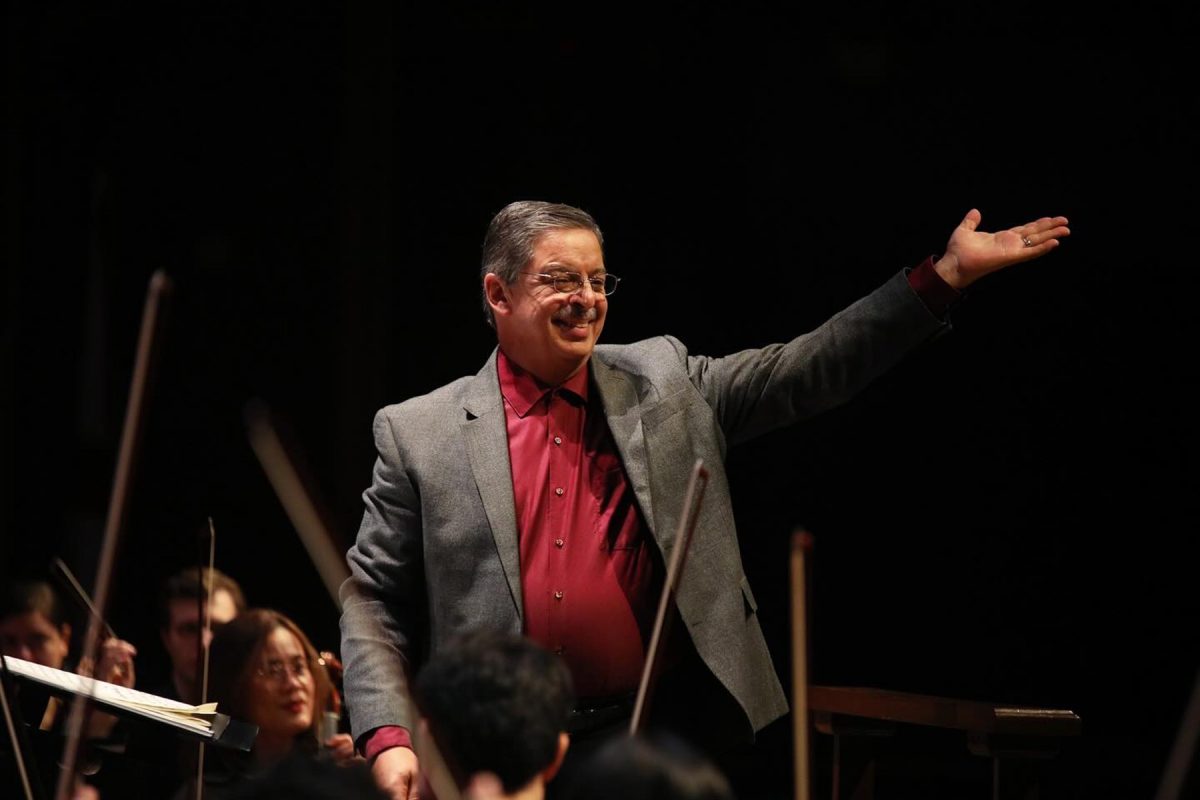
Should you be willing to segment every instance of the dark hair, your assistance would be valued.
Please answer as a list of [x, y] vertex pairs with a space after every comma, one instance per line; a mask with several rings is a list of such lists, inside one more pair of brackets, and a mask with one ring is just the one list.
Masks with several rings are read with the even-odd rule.
[[614, 797], [623, 800], [734, 800], [734, 795], [726, 778], [714, 765], [680, 739], [663, 732], [647, 737], [621, 737], [606, 744], [581, 766], [571, 785], [570, 800], [609, 800]]
[[414, 689], [414, 700], [427, 721], [444, 759], [460, 788], [466, 786], [473, 775], [484, 770], [496, 774], [507, 792], [513, 792], [529, 783], [537, 774], [555, 762], [560, 734], [566, 731], [573, 698], [570, 674], [564, 662], [527, 639], [513, 635], [481, 632], [454, 639], [435, 654], [418, 674]]
[[334, 690], [327, 672], [319, 663], [318, 653], [308, 638], [294, 622], [279, 612], [268, 609], [251, 609], [242, 613], [215, 633], [210, 646], [209, 687], [209, 700], [217, 702], [221, 712], [234, 718], [249, 721], [251, 681], [267, 638], [280, 627], [293, 634], [302, 646], [313, 678], [315, 699], [311, 727], [303, 736], [306, 745], [314, 749], [319, 742], [321, 716]]
[[50, 583], [39, 580], [18, 580], [6, 585], [0, 596], [0, 619], [28, 613], [39, 613], [57, 629], [70, 622], [65, 605]]
[[[597, 223], [587, 212], [569, 205], [537, 201], [517, 201], [507, 205], [492, 218], [483, 243], [481, 281], [490, 273], [494, 273], [506, 284], [512, 284], [519, 273], [529, 262], [539, 239], [550, 231], [580, 229], [592, 231], [603, 248], [603, 235]], [[484, 289], [483, 304], [488, 323], [494, 327], [494, 318]]]
[[[199, 602], [206, 594], [209, 571], [208, 567], [188, 567], [169, 577], [164, 585], [159, 605], [159, 615], [160, 627], [165, 628], [170, 624], [170, 605], [173, 600], [193, 600]], [[239, 614], [246, 609], [246, 601], [240, 585], [233, 579], [217, 569], [211, 569], [213, 595], [222, 590], [229, 593]]]

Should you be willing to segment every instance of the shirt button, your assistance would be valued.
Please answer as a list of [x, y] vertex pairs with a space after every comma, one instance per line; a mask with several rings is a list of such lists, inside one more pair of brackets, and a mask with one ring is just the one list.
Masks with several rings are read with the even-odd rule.
[[556, 591], [554, 594], [554, 598], [557, 600], [561, 600], [564, 596], [562, 591], [560, 590], [561, 591]]
[[555, 494], [558, 496], [562, 496], [564, 493], [564, 489], [561, 487], [555, 489]]
[[553, 440], [556, 445], [561, 445], [562, 441], [561, 437], [557, 436], [555, 436]]
[[559, 538], [555, 540], [555, 545], [556, 547], [561, 549], [564, 545], [564, 540], [561, 538]]
[[561, 656], [565, 653], [565, 647], [559, 646], [554, 649], [553, 654]]

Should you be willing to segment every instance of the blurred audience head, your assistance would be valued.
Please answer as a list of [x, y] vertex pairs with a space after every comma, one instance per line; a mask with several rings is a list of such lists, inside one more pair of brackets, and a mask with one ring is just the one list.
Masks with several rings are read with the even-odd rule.
[[37, 580], [18, 580], [5, 585], [0, 600], [0, 653], [57, 669], [61, 669], [67, 657], [70, 646], [71, 629], [62, 600], [48, 582]]
[[418, 675], [413, 695], [426, 724], [459, 788], [467, 787], [476, 773], [491, 772], [499, 779], [506, 793], [514, 793], [535, 783], [540, 788], [554, 776], [565, 754], [568, 741], [566, 730], [573, 699], [570, 674], [561, 659], [520, 636], [481, 632], [456, 638], [434, 654]]
[[308, 638], [294, 622], [279, 612], [267, 609], [252, 609], [244, 612], [225, 625], [214, 635], [210, 653], [209, 700], [217, 702], [222, 713], [260, 727], [253, 753], [260, 761], [276, 760], [291, 752], [296, 744], [313, 751], [319, 743], [321, 712], [329, 701], [333, 688], [326, 670], [319, 664], [317, 652]]
[[571, 787], [570, 800], [609, 800], [614, 797], [623, 800], [734, 800], [734, 795], [726, 778], [714, 765], [678, 738], [665, 734], [657, 734], [650, 737], [623, 737], [615, 739], [598, 750], [580, 769]]
[[[159, 608], [160, 636], [172, 664], [172, 679], [179, 696], [186, 700], [195, 700], [202, 631], [205, 624], [201, 614], [201, 602], [208, 595], [209, 568], [189, 567], [171, 576], [164, 585]], [[245, 600], [241, 587], [232, 578], [215, 569], [211, 571], [212, 591], [208, 607], [212, 630], [217, 630], [245, 609]], [[209, 646], [207, 638], [202, 646]]]

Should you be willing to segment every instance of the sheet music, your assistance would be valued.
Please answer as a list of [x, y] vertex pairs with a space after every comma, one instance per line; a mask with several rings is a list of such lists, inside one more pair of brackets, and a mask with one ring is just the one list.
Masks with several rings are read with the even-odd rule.
[[120, 709], [124, 709], [168, 723], [211, 735], [212, 720], [217, 714], [217, 703], [211, 703], [194, 706], [177, 701], [34, 663], [10, 656], [4, 656], [5, 663], [13, 675], [24, 678], [77, 695], [82, 694], [92, 697], [96, 702]]

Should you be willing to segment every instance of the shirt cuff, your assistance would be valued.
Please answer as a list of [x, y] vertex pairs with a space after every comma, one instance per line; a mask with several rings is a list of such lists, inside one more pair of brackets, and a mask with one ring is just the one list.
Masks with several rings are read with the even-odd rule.
[[950, 310], [961, 298], [961, 293], [948, 284], [934, 269], [935, 257], [930, 256], [906, 274], [911, 287], [928, 310], [939, 319], [943, 319]]
[[400, 726], [383, 726], [372, 730], [360, 737], [358, 744], [359, 749], [367, 760], [371, 761], [383, 751], [396, 747], [407, 747], [412, 749], [412, 740], [409, 730]]

